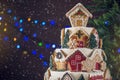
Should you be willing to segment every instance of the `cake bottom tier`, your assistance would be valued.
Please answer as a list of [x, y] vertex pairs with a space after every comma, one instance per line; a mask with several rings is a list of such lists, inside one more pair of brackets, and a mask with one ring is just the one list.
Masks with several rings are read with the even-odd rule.
[[44, 80], [112, 80], [111, 76], [110, 75], [109, 71], [107, 68], [105, 72], [99, 70], [88, 72], [78, 72], [64, 71], [55, 71], [48, 69], [45, 74], [44, 76]]

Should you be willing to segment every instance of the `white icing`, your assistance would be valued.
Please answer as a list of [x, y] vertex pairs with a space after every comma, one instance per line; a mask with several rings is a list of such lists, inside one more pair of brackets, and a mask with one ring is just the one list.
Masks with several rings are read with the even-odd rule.
[[82, 26], [84, 27], [77, 27], [65, 28], [65, 32], [66, 34], [67, 30], [71, 30], [73, 35], [75, 33], [79, 30], [82, 30], [84, 32], [88, 35], [90, 36], [91, 33], [94, 28], [90, 27], [86, 27]]
[[51, 76], [49, 80], [58, 80], [59, 77], [61, 79], [65, 73], [69, 73], [75, 80], [78, 80], [81, 74], [84, 76], [85, 80], [88, 80], [89, 75], [92, 76], [100, 75], [104, 75], [104, 72], [100, 71], [90, 72], [78, 72], [64, 71], [59, 72], [61, 71], [52, 71], [51, 69], [50, 73], [51, 71]]

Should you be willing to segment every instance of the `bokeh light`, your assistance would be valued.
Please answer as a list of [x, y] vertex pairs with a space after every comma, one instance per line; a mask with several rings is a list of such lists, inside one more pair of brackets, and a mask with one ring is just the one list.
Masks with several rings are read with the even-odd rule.
[[33, 36], [34, 38], [37, 37], [37, 33], [33, 33]]
[[14, 15], [13, 20], [16, 21], [17, 19], [16, 15], [15, 17]]
[[4, 14], [4, 11], [1, 11], [0, 14]]
[[56, 22], [53, 20], [51, 20], [50, 23], [50, 25], [54, 26]]
[[118, 48], [117, 52], [120, 53], [120, 48]]
[[16, 44], [16, 48], [19, 49], [22, 47], [18, 44], [17, 46]]
[[7, 11], [8, 14], [12, 13], [12, 11], [13, 10], [9, 9]]
[[22, 23], [23, 23], [23, 19], [20, 19], [19, 22]]
[[31, 18], [28, 18], [27, 21], [30, 22], [31, 20]]
[[5, 26], [7, 26], [7, 23], [5, 23]]
[[40, 25], [45, 26], [46, 24], [46, 22], [44, 21], [40, 23], [42, 24]]
[[6, 32], [7, 30], [7, 28], [3, 28], [5, 29], [2, 31]]
[[38, 46], [42, 47], [40, 46], [43, 46], [43, 44], [44, 43], [40, 42], [39, 41]]
[[8, 36], [6, 36], [2, 39], [5, 41], [8, 41], [9, 37], [8, 39]]
[[0, 15], [0, 20], [1, 22], [2, 18]]
[[35, 55], [37, 54], [37, 51], [36, 50], [32, 50], [32, 54]]
[[49, 66], [48, 65], [48, 64], [45, 60], [43, 63], [44, 68], [45, 67]]
[[34, 20], [34, 23], [37, 24], [38, 24], [38, 20]]
[[41, 59], [45, 58], [44, 57], [43, 54], [40, 54], [39, 57]]
[[66, 25], [65, 28], [70, 28], [71, 26], [70, 25]]
[[18, 30], [21, 32], [23, 32], [24, 29], [22, 27]]
[[46, 44], [46, 48], [49, 49], [51, 46], [51, 44]]
[[15, 26], [18, 27], [19, 25], [19, 23], [17, 22], [15, 22]]
[[52, 44], [52, 48], [56, 48], [56, 44]]
[[110, 22], [108, 21], [106, 21], [104, 22], [105, 26], [109, 26], [110, 24]]
[[23, 40], [27, 42], [29, 39], [29, 37], [28, 36], [24, 36]]
[[17, 41], [17, 38], [15, 37], [14, 36], [13, 41]]
[[25, 55], [29, 53], [27, 51], [23, 51], [24, 56]]

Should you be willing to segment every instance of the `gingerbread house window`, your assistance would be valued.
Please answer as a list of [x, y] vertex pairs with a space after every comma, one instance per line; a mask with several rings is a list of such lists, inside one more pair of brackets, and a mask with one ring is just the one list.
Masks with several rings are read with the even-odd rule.
[[56, 56], [59, 60], [60, 59], [62, 58], [62, 55], [59, 51]]
[[76, 61], [75, 60], [71, 60], [71, 65], [76, 65]]
[[77, 55], [75, 56], [76, 60], [81, 60], [81, 56], [79, 55]]
[[82, 20], [78, 20], [76, 21], [77, 25], [76, 23], [77, 26], [82, 26]]

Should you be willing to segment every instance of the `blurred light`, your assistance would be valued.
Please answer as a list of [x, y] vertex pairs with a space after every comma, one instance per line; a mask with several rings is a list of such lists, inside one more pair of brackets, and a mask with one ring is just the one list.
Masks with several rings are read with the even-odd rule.
[[118, 48], [118, 53], [120, 53], [120, 48]]
[[38, 22], [38, 20], [34, 20], [34, 23], [37, 24]]
[[43, 63], [44, 68], [45, 67], [49, 66], [48, 65], [48, 64], [45, 60]]
[[9, 9], [7, 11], [8, 14], [12, 13], [12, 11], [13, 10]]
[[0, 20], [1, 22], [2, 18], [0, 15]]
[[40, 24], [43, 26], [47, 25], [46, 24], [46, 22], [44, 21]]
[[43, 54], [40, 54], [39, 57], [41, 59], [45, 58], [44, 57]]
[[46, 47], [47, 49], [50, 48], [51, 44], [46, 44]]
[[104, 22], [105, 26], [109, 26], [110, 22], [108, 21], [106, 21]]
[[7, 26], [7, 23], [5, 23], [5, 26]]
[[17, 20], [17, 17], [15, 16], [12, 18], [15, 20]]
[[23, 23], [23, 19], [20, 19], [19, 22], [22, 23]]
[[13, 41], [17, 41], [17, 38], [15, 37], [14, 36]]
[[37, 54], [37, 51], [36, 50], [32, 50], [32, 54], [35, 55]]
[[55, 21], [53, 20], [51, 20], [50, 23], [50, 25], [54, 26], [55, 25]]
[[66, 25], [65, 28], [70, 28], [72, 26]]
[[29, 39], [29, 37], [28, 36], [24, 36], [23, 40], [26, 41], [30, 40]]
[[4, 28], [3, 31], [6, 32], [7, 30], [7, 28]]
[[31, 21], [31, 18], [26, 19], [29, 21], [27, 22]]
[[19, 44], [15, 47], [18, 49], [21, 47]]
[[0, 27], [2, 25], [1, 21], [0, 23]]
[[33, 37], [37, 37], [37, 33], [35, 33], [34, 32]]
[[0, 14], [4, 14], [4, 11], [1, 11]]
[[25, 56], [28, 52], [27, 51], [23, 51], [23, 53]]
[[15, 26], [18, 27], [19, 25], [18, 21], [17, 23], [16, 21]]
[[18, 30], [21, 32], [23, 32], [23, 28], [22, 27]]
[[56, 45], [54, 44], [52, 44], [52, 48], [56, 48]]
[[8, 41], [9, 38], [6, 36], [2, 39], [5, 41]]
[[43, 44], [44, 43], [40, 42], [39, 41], [38, 46], [43, 46]]

